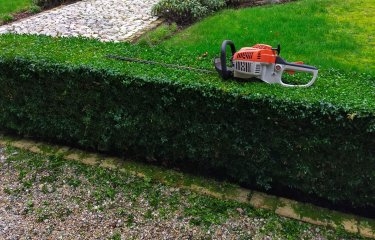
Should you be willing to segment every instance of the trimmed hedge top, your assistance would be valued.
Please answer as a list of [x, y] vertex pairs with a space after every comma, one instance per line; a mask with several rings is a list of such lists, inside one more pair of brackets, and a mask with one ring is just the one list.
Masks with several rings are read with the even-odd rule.
[[265, 98], [283, 100], [288, 102], [303, 103], [307, 105], [313, 104], [330, 105], [335, 108], [342, 109], [356, 117], [375, 115], [375, 82], [374, 77], [367, 73], [348, 73], [333, 69], [321, 69], [316, 82], [312, 87], [306, 89], [286, 88], [276, 85], [271, 85], [260, 82], [246, 82], [224, 81], [215, 73], [210, 74], [191, 71], [168, 68], [156, 65], [152, 65], [119, 61], [107, 58], [106, 55], [113, 54], [173, 64], [185, 65], [198, 68], [213, 69], [212, 59], [219, 54], [219, 46], [213, 46], [217, 50], [207, 52], [206, 57], [201, 57], [202, 53], [198, 52], [185, 52], [180, 49], [168, 49], [161, 47], [151, 48], [146, 46], [132, 45], [125, 43], [106, 43], [80, 38], [53, 38], [42, 36], [18, 35], [6, 34], [0, 36], [0, 58], [24, 58], [36, 61], [43, 61], [74, 66], [86, 66], [97, 69], [105, 69], [109, 72], [122, 73], [149, 81], [170, 82], [174, 84], [182, 84], [188, 87], [195, 87], [202, 86], [231, 93], [235, 95], [240, 95], [245, 98], [252, 98], [256, 99]]

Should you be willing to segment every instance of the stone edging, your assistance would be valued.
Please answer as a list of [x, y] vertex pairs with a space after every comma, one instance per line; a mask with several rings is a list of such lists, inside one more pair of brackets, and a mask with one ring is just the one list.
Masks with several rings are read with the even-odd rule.
[[[232, 200], [243, 203], [248, 203], [255, 208], [267, 209], [276, 213], [277, 215], [305, 222], [316, 225], [332, 227], [333, 228], [341, 228], [350, 233], [357, 233], [364, 237], [375, 239], [375, 219], [368, 219], [315, 206], [310, 204], [302, 203], [288, 199], [274, 196], [238, 187], [236, 187], [229, 192], [220, 192], [209, 189], [202, 185], [196, 184], [183, 185], [179, 182], [177, 187], [188, 189], [195, 192], [211, 196], [216, 198]], [[45, 149], [55, 149], [52, 153], [61, 155], [64, 159], [78, 161], [85, 164], [98, 166], [106, 168], [129, 172], [140, 177], [144, 177], [151, 178], [156, 177], [142, 171], [129, 169], [127, 166], [126, 160], [114, 157], [107, 157], [103, 155], [92, 153], [60, 146], [50, 145], [44, 143], [27, 140], [16, 140], [3, 137], [0, 134], [0, 145], [8, 145], [35, 153], [47, 154], [51, 154], [50, 150]], [[157, 180], [165, 183], [166, 180], [161, 179], [157, 176]], [[174, 183], [168, 182], [168, 186]]]

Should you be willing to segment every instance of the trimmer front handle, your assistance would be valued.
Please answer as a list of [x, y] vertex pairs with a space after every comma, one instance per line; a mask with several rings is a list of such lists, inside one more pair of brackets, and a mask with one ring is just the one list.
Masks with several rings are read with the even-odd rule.
[[[312, 85], [315, 81], [317, 77], [318, 73], [318, 69], [316, 67], [304, 64], [292, 63], [286, 61], [280, 57], [279, 56], [276, 58], [275, 71], [277, 79], [277, 82], [286, 87], [308, 87]], [[284, 83], [282, 80], [282, 75], [284, 71], [297, 72], [302, 72], [311, 73], [312, 77], [310, 81], [305, 84], [296, 84], [298, 85]]]
[[214, 61], [214, 64], [215, 68], [222, 78], [225, 79], [225, 80], [230, 78], [233, 77], [233, 72], [232, 65], [233, 65], [231, 62], [231, 66], [232, 67], [228, 68], [227, 63], [227, 47], [229, 44], [231, 51], [231, 56], [232, 58], [236, 51], [234, 43], [230, 40], [225, 40], [222, 42], [221, 49], [220, 58], [216, 58]]

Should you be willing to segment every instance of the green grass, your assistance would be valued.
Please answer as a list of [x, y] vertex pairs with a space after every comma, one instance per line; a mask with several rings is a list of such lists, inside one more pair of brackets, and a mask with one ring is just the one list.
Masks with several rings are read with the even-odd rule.
[[184, 51], [202, 53], [208, 51], [211, 56], [219, 54], [221, 42], [225, 39], [233, 40], [237, 48], [251, 46], [256, 43], [266, 43], [274, 46], [281, 44], [281, 56], [290, 61], [300, 60], [324, 70], [334, 68], [343, 71], [356, 71], [375, 75], [374, 67], [369, 67], [369, 63], [373, 62], [372, 50], [375, 45], [374, 35], [375, 29], [374, 24], [368, 24], [375, 21], [375, 5], [372, 0], [348, 1], [326, 0], [301, 0], [296, 2], [280, 5], [275, 5], [237, 10], [225, 10], [196, 24], [181, 32], [171, 39], [164, 42], [164, 46], [184, 49]]
[[169, 38], [178, 30], [178, 26], [174, 23], [170, 24], [166, 23], [162, 24], [152, 31], [145, 33], [138, 41], [139, 44], [147, 46], [152, 46], [156, 45], [160, 43], [164, 40]]
[[27, 9], [33, 5], [33, 4], [32, 0], [0, 0], [0, 15], [3, 15], [15, 13], [23, 10]]
[[13, 20], [13, 14], [24, 11], [28, 10], [34, 12], [35, 12], [39, 11], [39, 8], [33, 4], [33, 0], [0, 0], [0, 24], [8, 22]]

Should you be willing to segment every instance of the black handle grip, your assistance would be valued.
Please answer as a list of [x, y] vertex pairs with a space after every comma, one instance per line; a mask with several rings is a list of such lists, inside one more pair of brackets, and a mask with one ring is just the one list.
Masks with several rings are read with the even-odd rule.
[[228, 44], [231, 48], [232, 58], [236, 51], [234, 43], [230, 40], [224, 40], [221, 46], [221, 53], [220, 57], [221, 65], [222, 77], [223, 79], [227, 79], [231, 77], [233, 73], [232, 72], [227, 70], [226, 55], [226, 51]]

